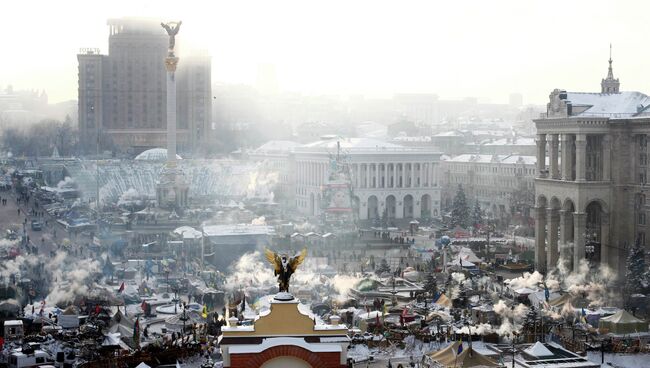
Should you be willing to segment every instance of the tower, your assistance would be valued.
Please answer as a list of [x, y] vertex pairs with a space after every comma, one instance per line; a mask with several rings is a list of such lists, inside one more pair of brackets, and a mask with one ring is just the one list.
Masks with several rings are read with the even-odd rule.
[[620, 85], [619, 79], [614, 79], [612, 65], [612, 57], [611, 55], [612, 47], [610, 43], [610, 56], [608, 61], [609, 65], [607, 77], [601, 81], [601, 93], [619, 93], [619, 89]]
[[167, 125], [167, 161], [157, 185], [157, 199], [159, 207], [176, 208], [187, 207], [188, 199], [189, 186], [177, 165], [176, 145], [176, 69], [179, 59], [174, 53], [175, 37], [179, 30], [182, 22], [171, 22], [167, 24], [161, 23], [169, 35], [169, 47], [167, 56], [165, 58], [166, 80], [167, 92], [166, 90], [167, 107], [166, 111]]

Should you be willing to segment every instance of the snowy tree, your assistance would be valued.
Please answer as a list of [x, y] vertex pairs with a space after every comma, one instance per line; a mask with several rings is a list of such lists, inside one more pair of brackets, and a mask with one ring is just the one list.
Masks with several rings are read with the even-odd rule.
[[382, 213], [381, 222], [381, 223], [382, 228], [387, 228], [389, 224], [388, 223], [388, 210], [386, 207]]
[[380, 275], [387, 272], [390, 273], [391, 271], [390, 267], [386, 259], [384, 259], [386, 258], [382, 259], [379, 265], [376, 269], [376, 271], [375, 271], [377, 275]]
[[634, 245], [630, 250], [627, 260], [627, 266], [625, 286], [626, 290], [626, 294], [628, 298], [633, 294], [638, 293], [643, 293], [647, 285], [645, 278], [646, 272], [645, 256], [643, 248], [640, 244], [640, 240], [637, 238]]
[[463, 188], [459, 184], [458, 189], [453, 202], [453, 207], [451, 215], [451, 226], [459, 226], [463, 228], [467, 228], [470, 224], [470, 211]]
[[478, 199], [477, 199], [474, 206], [472, 214], [472, 223], [474, 227], [477, 227], [483, 223], [482, 210], [479, 203]]
[[436, 276], [434, 272], [429, 272], [427, 275], [424, 286], [424, 290], [431, 296], [435, 295], [437, 291], [437, 281]]

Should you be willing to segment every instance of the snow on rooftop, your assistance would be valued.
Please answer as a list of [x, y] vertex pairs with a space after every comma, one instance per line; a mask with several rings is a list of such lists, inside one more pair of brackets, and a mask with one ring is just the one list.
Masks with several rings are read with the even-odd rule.
[[[167, 148], [154, 148], [145, 151], [136, 156], [134, 160], [155, 161], [165, 161], [167, 158]], [[176, 159], [180, 160], [183, 158], [177, 154]]]
[[249, 345], [233, 345], [229, 346], [229, 353], [232, 354], [259, 353], [273, 347], [280, 346], [297, 346], [305, 349], [311, 352], [341, 352], [342, 350], [341, 345], [336, 343], [329, 343], [325, 344], [321, 343], [317, 344], [307, 343], [304, 338], [288, 337], [272, 337], [263, 339], [261, 344]]
[[267, 142], [261, 146], [254, 150], [255, 153], [286, 153], [290, 151], [295, 147], [300, 146], [301, 144], [293, 141], [283, 140], [272, 140]]
[[[629, 117], [635, 115], [641, 111], [637, 108], [645, 109], [650, 103], [650, 97], [642, 93], [638, 92], [602, 93], [568, 92], [566, 100], [572, 103], [574, 112], [573, 116], [594, 117]], [[580, 107], [586, 107], [586, 110], [581, 111]]]
[[208, 225], [203, 227], [203, 231], [207, 237], [214, 236], [226, 236], [249, 235], [272, 235], [276, 232], [272, 226], [263, 225], [241, 224], [236, 225]]
[[402, 148], [401, 145], [390, 143], [376, 139], [370, 138], [337, 138], [339, 139], [332, 138], [313, 142], [300, 146], [306, 148], [314, 148], [337, 149], [337, 142], [340, 142], [340, 147], [343, 149], [360, 149], [364, 148], [368, 149], [395, 148]]

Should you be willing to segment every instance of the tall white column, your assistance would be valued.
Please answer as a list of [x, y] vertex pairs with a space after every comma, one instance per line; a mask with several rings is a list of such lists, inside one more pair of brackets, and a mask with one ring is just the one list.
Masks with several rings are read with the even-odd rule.
[[536, 158], [537, 164], [537, 177], [543, 178], [546, 177], [546, 167], [545, 163], [546, 159], [546, 134], [537, 134], [537, 142], [536, 140], [537, 148], [537, 154]]
[[558, 163], [559, 140], [558, 134], [552, 134], [551, 137], [550, 148], [549, 152], [550, 168], [550, 172], [551, 178], [557, 180], [561, 178]]
[[568, 134], [561, 134], [561, 176], [562, 180], [567, 181], [571, 181], [572, 177], [571, 160], [572, 155], [571, 136]]
[[366, 188], [370, 188], [371, 187], [370, 174], [370, 164], [368, 163], [366, 163], [366, 169], [365, 186]]
[[577, 134], [576, 137], [576, 181], [585, 181], [586, 179], [586, 134]]

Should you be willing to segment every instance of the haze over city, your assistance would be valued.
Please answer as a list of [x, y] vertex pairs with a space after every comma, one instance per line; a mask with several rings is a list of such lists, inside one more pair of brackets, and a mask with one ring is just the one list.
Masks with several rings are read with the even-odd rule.
[[534, 368], [645, 368], [650, 360], [650, 149], [650, 74], [647, 70], [650, 4], [630, 1], [196, 1], [61, 1], [16, 1], [2, 5], [2, 56], [0, 60], [0, 368]]
[[626, 81], [626, 90], [645, 90], [650, 83], [646, 65], [650, 55], [643, 45], [650, 28], [644, 16], [650, 9], [650, 3], [635, 1], [403, 1], [332, 1], [322, 2], [286, 1], [134, 1], [88, 2], [74, 1], [15, 1], [3, 3], [3, 57], [0, 61], [0, 86], [12, 85], [20, 89], [45, 89], [53, 103], [76, 98], [76, 68], [74, 56], [80, 47], [97, 47], [107, 52], [107, 18], [130, 16], [185, 20], [185, 25], [179, 41], [208, 49], [213, 59], [213, 82], [255, 84], [259, 64], [275, 64], [280, 89], [313, 94], [388, 96], [394, 93], [417, 92], [435, 93], [444, 98], [478, 97], [482, 102], [505, 103], [510, 93], [522, 93], [525, 103], [543, 104], [552, 88], [593, 91], [598, 89], [596, 77], [606, 73], [609, 45], [613, 44], [613, 55], [617, 76]]

